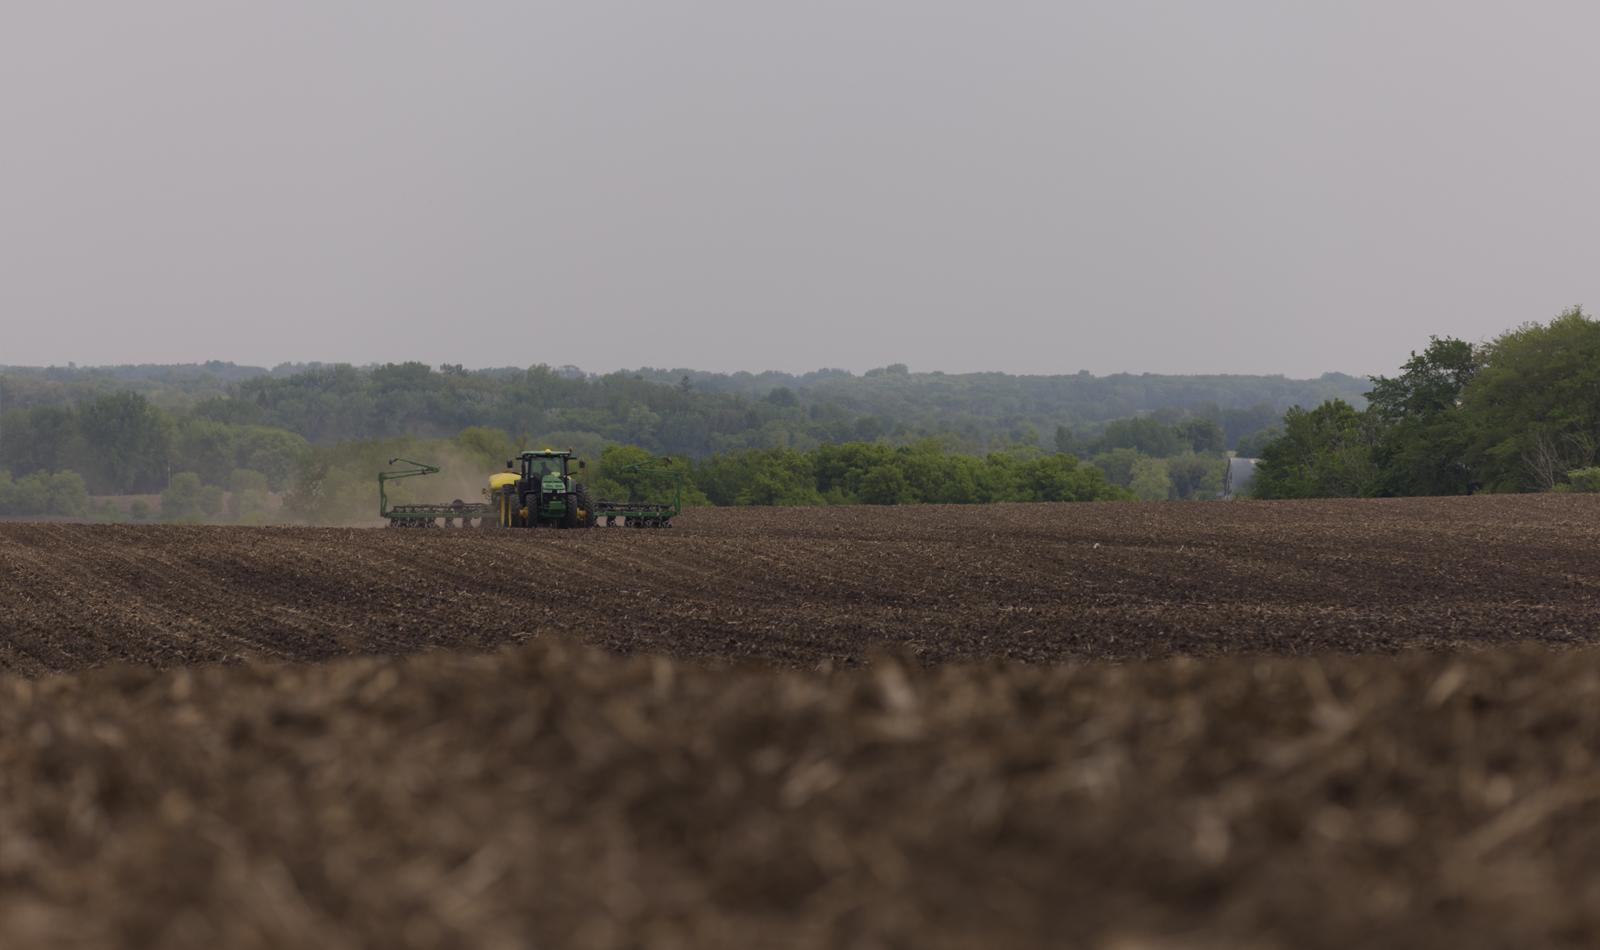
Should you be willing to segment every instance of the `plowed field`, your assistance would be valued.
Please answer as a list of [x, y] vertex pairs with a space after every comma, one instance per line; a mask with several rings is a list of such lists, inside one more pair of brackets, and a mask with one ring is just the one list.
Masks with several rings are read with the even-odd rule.
[[1600, 647], [1600, 499], [1571, 496], [1320, 503], [693, 511], [675, 529], [568, 534], [0, 525], [0, 777], [0, 946], [275, 947], [1442, 947], [1591, 946], [1600, 933]]
[[0, 525], [0, 667], [26, 674], [77, 670], [117, 660], [164, 666], [254, 658], [317, 660], [352, 654], [491, 647], [549, 633], [564, 633], [613, 652], [759, 661], [796, 668], [857, 663], [875, 648], [892, 647], [931, 662], [1001, 658], [1029, 662], [1267, 653], [1360, 652], [1591, 639], [1600, 599], [1600, 502], [1583, 496], [1505, 497], [1271, 504], [1128, 505], [1114, 504], [690, 511], [674, 529], [516, 532]]

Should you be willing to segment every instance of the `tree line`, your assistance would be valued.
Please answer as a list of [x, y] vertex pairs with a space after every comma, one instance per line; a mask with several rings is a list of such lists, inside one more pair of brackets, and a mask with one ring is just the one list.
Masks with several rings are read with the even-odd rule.
[[[629, 466], [658, 457], [642, 447], [588, 439], [584, 446], [513, 436], [503, 430], [474, 425], [445, 440], [409, 436], [314, 445], [281, 430], [188, 417], [174, 420], [133, 393], [98, 398], [75, 410], [34, 410], [2, 436], [17, 442], [5, 458], [33, 463], [35, 470], [16, 480], [0, 469], [0, 515], [152, 518], [185, 521], [362, 521], [376, 516], [374, 476], [392, 457], [419, 458], [447, 467], [449, 478], [410, 482], [396, 489], [397, 501], [476, 498], [486, 476], [528, 445], [572, 448], [598, 463], [586, 473], [601, 498], [636, 498], [653, 478], [656, 500], [664, 496], [659, 471], [625, 475]], [[908, 444], [857, 441], [829, 443], [807, 450], [780, 448], [741, 449], [697, 459], [676, 455], [667, 470], [681, 475], [688, 504], [741, 505], [899, 504], [1213, 498], [1220, 484], [1223, 433], [1210, 420], [1186, 418], [1170, 425], [1149, 417], [1113, 424], [1092, 440], [1061, 433], [1055, 453], [1024, 443], [981, 454], [960, 452], [949, 441], [930, 437]], [[143, 496], [116, 510], [94, 507], [90, 494]]]
[[[1082, 460], [1072, 454], [1019, 445], [981, 455], [957, 451], [938, 438], [905, 445], [859, 442], [831, 443], [808, 450], [777, 448], [745, 449], [698, 458], [658, 456], [639, 446], [611, 444], [584, 453], [589, 463], [581, 476], [599, 499], [621, 501], [667, 501], [680, 489], [685, 505], [752, 506], [1017, 502], [1216, 498], [1225, 461], [1221, 451], [1195, 451], [1195, 439], [1219, 440], [1214, 428], [1189, 422], [1176, 426], [1144, 425], [1126, 427], [1146, 437], [1158, 430], [1175, 433], [1170, 457], [1159, 458], [1127, 445], [1116, 445]], [[442, 466], [443, 474], [391, 483], [391, 502], [479, 500], [488, 475], [528, 444], [495, 429], [473, 426], [451, 439], [392, 438], [315, 447], [284, 503], [286, 516], [318, 524], [371, 520], [377, 515], [374, 475], [392, 457], [415, 459]], [[561, 444], [533, 443], [534, 447], [569, 448]]]
[[[1524, 324], [1484, 344], [1434, 337], [1392, 377], [1372, 376], [1358, 393], [1336, 373], [1311, 382], [1266, 377], [1009, 377], [1002, 374], [918, 374], [896, 365], [856, 376], [836, 370], [798, 376], [651, 370], [592, 376], [570, 367], [468, 371], [457, 365], [299, 366], [257, 371], [237, 366], [6, 369], [0, 378], [0, 514], [86, 515], [96, 495], [161, 495], [161, 509], [189, 518], [266, 517], [270, 498], [301, 502], [332, 486], [334, 496], [368, 495], [375, 452], [406, 445], [462, 451], [469, 467], [483, 468], [506, 446], [558, 445], [598, 458], [625, 450], [678, 458], [694, 500], [717, 504], [970, 502], [1094, 497], [1201, 498], [1215, 496], [1226, 451], [1260, 459], [1253, 493], [1264, 498], [1457, 494], [1475, 492], [1595, 490], [1600, 484], [1600, 324], [1576, 307], [1547, 322]], [[1278, 409], [1276, 403], [1308, 394], [1328, 396]], [[1097, 416], [1129, 405], [1138, 409], [1115, 419]]]
[[593, 375], [571, 367], [475, 370], [403, 362], [369, 367], [312, 364], [263, 369], [221, 364], [169, 367], [0, 369], [0, 407], [6, 410], [75, 409], [109, 394], [136, 394], [175, 419], [192, 418], [218, 423], [284, 429], [315, 445], [407, 435], [445, 439], [471, 425], [572, 441], [634, 444], [660, 454], [696, 457], [748, 448], [809, 449], [831, 442], [883, 440], [901, 444], [936, 436], [969, 453], [1031, 443], [1049, 451], [1063, 428], [1079, 438], [1093, 438], [1114, 420], [1153, 413], [1203, 417], [1218, 423], [1228, 447], [1278, 421], [1285, 409], [1333, 397], [1360, 402], [1360, 381], [1334, 373], [1311, 381], [1269, 376], [1013, 376], [996, 373], [913, 373], [898, 365], [857, 375], [831, 369], [801, 376], [652, 369]]
[[[874, 445], [892, 453], [936, 442], [943, 453], [981, 459], [1066, 454], [1093, 464], [1112, 486], [1142, 497], [1198, 497], [1213, 489], [1214, 457], [1243, 429], [1259, 430], [1279, 416], [1267, 403], [1220, 411], [1215, 404], [1159, 406], [1141, 416], [1039, 430], [1031, 420], [1078, 417], [1081, 405], [1048, 407], [1039, 395], [1013, 398], [1063, 377], [1040, 377], [1013, 384], [997, 374], [908, 374], [893, 368], [859, 377], [838, 373], [819, 376], [842, 389], [832, 395], [797, 378], [753, 392], [735, 376], [680, 375], [670, 384], [642, 373], [590, 376], [570, 367], [472, 371], [450, 365], [304, 366], [266, 372], [221, 363], [187, 367], [7, 369], [0, 377], [0, 468], [17, 484], [31, 477], [75, 476], [90, 496], [164, 496], [167, 504], [125, 503], [122, 513], [137, 517], [180, 511], [182, 519], [265, 518], [276, 502], [313, 478], [320, 459], [340, 456], [345, 446], [414, 441], [448, 442], [463, 433], [497, 432], [515, 444], [569, 446], [593, 458], [609, 446], [629, 446], [707, 466], [702, 478], [725, 486], [736, 469], [772, 479], [785, 460], [842, 444]], [[29, 482], [0, 513], [84, 514], [84, 505], [40, 504], [36, 482]], [[1179, 377], [1140, 377], [1143, 386], [1180, 400], [1219, 394], [1216, 381], [1186, 388]], [[945, 415], [900, 418], [907, 385], [936, 395]], [[905, 490], [875, 481], [869, 497], [930, 498], [936, 493], [909, 475]], [[1242, 377], [1236, 403], [1288, 384], [1280, 378]], [[819, 497], [838, 497], [838, 486], [824, 479], [813, 490]], [[962, 429], [928, 430], [938, 419], [955, 419]], [[734, 503], [740, 492], [717, 494], [718, 503]], [[1090, 386], [1094, 377], [1070, 377], [1073, 386]], [[851, 379], [869, 396], [848, 395]]]
[[92, 494], [143, 494], [164, 491], [175, 473], [192, 472], [206, 484], [226, 485], [237, 470], [258, 473], [269, 491], [283, 491], [295, 477], [310, 448], [306, 438], [276, 427], [218, 421], [199, 413], [168, 413], [137, 392], [112, 392], [69, 406], [47, 406], [9, 411], [0, 417], [0, 468], [15, 477], [67, 471], [79, 474]]
[[1309, 409], [1290, 409], [1277, 432], [1262, 445], [1253, 491], [1260, 498], [1357, 497], [1466, 494], [1476, 492], [1593, 491], [1600, 483], [1600, 324], [1576, 306], [1545, 323], [1529, 322], [1482, 344], [1435, 336], [1421, 352], [1413, 352], [1394, 377], [1372, 376], [1363, 409], [1336, 398]]

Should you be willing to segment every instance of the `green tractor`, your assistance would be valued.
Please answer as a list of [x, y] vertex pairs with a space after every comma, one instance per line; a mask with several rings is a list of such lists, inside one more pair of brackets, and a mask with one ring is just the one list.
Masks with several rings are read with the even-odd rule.
[[508, 471], [491, 477], [489, 489], [490, 504], [499, 512], [501, 527], [538, 527], [587, 528], [597, 524], [597, 512], [586, 487], [576, 481], [572, 462], [579, 471], [586, 467], [585, 461], [573, 459], [571, 450], [526, 451], [506, 463]]
[[[595, 525], [662, 528], [670, 526], [672, 518], [681, 512], [683, 475], [665, 458], [655, 458], [620, 469], [624, 473], [642, 473], [662, 490], [670, 479], [671, 501], [653, 501], [632, 498], [624, 503], [592, 500], [586, 486], [578, 482], [575, 473], [586, 468], [585, 462], [575, 458], [570, 450], [525, 451], [506, 463], [507, 470], [491, 476], [484, 492], [486, 501], [390, 505], [386, 485], [393, 480], [439, 473], [439, 467], [406, 459], [389, 459], [391, 469], [378, 474], [381, 517], [392, 527], [424, 527], [587, 528]], [[402, 461], [410, 468], [392, 468]]]

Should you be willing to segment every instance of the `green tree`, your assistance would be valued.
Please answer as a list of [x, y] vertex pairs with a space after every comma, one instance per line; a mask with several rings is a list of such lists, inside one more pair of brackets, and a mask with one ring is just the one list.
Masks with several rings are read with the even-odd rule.
[[1058, 425], [1055, 430], [1053, 441], [1056, 453], [1078, 455], [1080, 450], [1078, 442], [1071, 429], [1064, 425]]
[[1283, 432], [1281, 425], [1274, 424], [1256, 431], [1239, 439], [1236, 446], [1236, 456], [1243, 458], [1259, 458], [1266, 445], [1281, 436]]
[[1103, 472], [1109, 483], [1121, 487], [1127, 487], [1131, 484], [1135, 466], [1142, 456], [1137, 450], [1129, 448], [1118, 448], [1097, 454], [1092, 460], [1093, 464]]
[[1173, 498], [1181, 499], [1215, 498], [1220, 494], [1223, 469], [1227, 465], [1226, 460], [1213, 456], [1206, 456], [1190, 452], [1165, 460]]
[[1503, 334], [1484, 347], [1477, 371], [1461, 391], [1461, 409], [1466, 418], [1465, 461], [1475, 481], [1494, 491], [1548, 490], [1564, 482], [1568, 471], [1594, 465], [1600, 448], [1600, 324], [1575, 306], [1546, 324], [1530, 323]]
[[1016, 466], [1013, 493], [1003, 500], [1053, 502], [1120, 499], [1128, 496], [1109, 483], [1102, 472], [1093, 466], [1081, 465], [1071, 455], [1056, 454], [1022, 461]]
[[1209, 419], [1200, 417], [1192, 417], [1179, 422], [1174, 428], [1175, 435], [1193, 452], [1202, 454], [1223, 452], [1226, 447], [1226, 437], [1223, 429], [1215, 422]]
[[259, 426], [237, 428], [235, 436], [235, 463], [238, 467], [260, 472], [267, 477], [270, 491], [282, 491], [289, 487], [295, 475], [311, 452], [311, 447], [305, 439], [296, 434], [282, 429]]
[[89, 514], [91, 506], [84, 480], [76, 472], [66, 471], [53, 473], [35, 472], [14, 481], [7, 472], [0, 471], [0, 514], [18, 516], [44, 516], [83, 517]]
[[217, 517], [224, 512], [226, 504], [226, 493], [221, 487], [214, 485], [204, 485], [201, 490], [198, 497], [198, 505], [201, 516], [208, 519]]
[[456, 436], [455, 443], [485, 465], [497, 470], [508, 460], [517, 455], [519, 450], [509, 435], [502, 430], [481, 426], [472, 426], [464, 429]]
[[1136, 417], [1116, 420], [1106, 425], [1101, 441], [1104, 450], [1123, 448], [1132, 449], [1148, 456], [1165, 457], [1176, 454], [1186, 448], [1185, 440], [1171, 427], [1153, 418], [1147, 417]]
[[177, 522], [198, 521], [205, 515], [204, 483], [198, 474], [191, 472], [181, 472], [172, 477], [168, 486], [161, 494], [161, 509], [164, 520]]
[[812, 454], [817, 490], [837, 503], [852, 503], [859, 500], [863, 480], [868, 472], [880, 466], [893, 465], [896, 451], [887, 445], [856, 442], [822, 444]]
[[690, 467], [686, 459], [660, 457], [635, 446], [612, 445], [607, 447], [588, 471], [587, 483], [596, 498], [601, 500], [652, 503], [663, 503], [672, 499], [677, 488], [677, 481], [682, 480], [682, 500], [685, 505], [703, 505], [709, 502], [693, 484]]
[[862, 478], [859, 494], [859, 500], [864, 503], [878, 505], [897, 505], [905, 502], [909, 495], [909, 484], [900, 469], [890, 464], [880, 464], [870, 469]]
[[1567, 473], [1569, 481], [1567, 487], [1572, 491], [1587, 493], [1593, 493], [1600, 492], [1600, 466], [1593, 466], [1585, 468], [1573, 470]]
[[894, 450], [891, 465], [899, 470], [908, 486], [902, 498], [902, 503], [958, 503], [971, 500], [968, 473], [938, 439], [923, 439], [909, 446], [903, 446]]
[[1284, 434], [1265, 446], [1254, 476], [1253, 492], [1259, 498], [1293, 498], [1363, 496], [1377, 494], [1382, 480], [1372, 456], [1380, 425], [1371, 414], [1360, 412], [1341, 400], [1332, 400], [1308, 411], [1296, 407], [1285, 414]]
[[1135, 463], [1129, 488], [1140, 501], [1156, 501], [1165, 500], [1171, 497], [1172, 485], [1165, 459], [1142, 457]]
[[21, 479], [13, 480], [8, 472], [0, 471], [0, 514], [11, 515], [43, 514], [46, 503], [46, 497], [43, 486], [35, 476], [25, 476]]
[[181, 470], [195, 472], [207, 484], [224, 484], [230, 473], [237, 465], [236, 427], [201, 419], [185, 419], [175, 426], [171, 458], [173, 466]]
[[100, 396], [81, 405], [76, 415], [77, 427], [82, 438], [81, 451], [92, 488], [103, 494], [143, 493], [156, 490], [164, 484], [170, 449], [172, 424], [168, 418], [141, 395], [129, 391]]
[[824, 500], [816, 489], [810, 463], [803, 454], [791, 450], [775, 449], [758, 453], [746, 482], [736, 495], [736, 503], [742, 505], [790, 506], [797, 505], [822, 505]]
[[46, 476], [46, 510], [49, 514], [74, 517], [82, 517], [90, 513], [90, 501], [85, 481], [77, 472], [63, 471]]
[[1474, 484], [1464, 457], [1469, 439], [1467, 419], [1461, 408], [1461, 396], [1479, 368], [1473, 345], [1460, 340], [1434, 337], [1422, 354], [1413, 352], [1397, 377], [1373, 377], [1368, 411], [1380, 424], [1381, 432], [1373, 453], [1385, 495], [1440, 495], [1468, 493]]
[[76, 417], [70, 408], [42, 406], [28, 410], [7, 411], [0, 419], [0, 457], [14, 474], [24, 475], [37, 471], [55, 471], [64, 469], [82, 456], [78, 443]]

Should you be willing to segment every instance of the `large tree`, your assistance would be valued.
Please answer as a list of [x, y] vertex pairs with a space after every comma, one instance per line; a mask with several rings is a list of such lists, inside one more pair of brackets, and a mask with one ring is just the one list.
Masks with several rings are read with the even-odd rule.
[[1284, 417], [1284, 434], [1264, 447], [1253, 483], [1253, 493], [1259, 498], [1300, 498], [1374, 495], [1380, 491], [1380, 475], [1372, 457], [1379, 430], [1377, 416], [1358, 410], [1341, 400], [1331, 400], [1309, 411], [1295, 406]]
[[128, 391], [99, 396], [80, 405], [76, 414], [78, 431], [83, 441], [78, 468], [86, 477], [93, 491], [112, 494], [157, 492], [166, 487], [171, 441], [171, 421], [141, 395]]
[[1383, 429], [1372, 454], [1380, 473], [1381, 492], [1396, 495], [1443, 495], [1468, 493], [1474, 486], [1471, 470], [1465, 462], [1469, 422], [1462, 408], [1462, 394], [1475, 376], [1479, 365], [1474, 345], [1457, 339], [1435, 337], [1421, 354], [1413, 352], [1397, 377], [1372, 376], [1373, 389], [1368, 393], [1369, 410]]
[[1462, 408], [1472, 428], [1463, 454], [1486, 488], [1499, 491], [1548, 490], [1566, 481], [1568, 470], [1593, 465], [1600, 450], [1600, 324], [1576, 306], [1546, 324], [1529, 323], [1503, 334], [1485, 347], [1480, 368], [1462, 393]]

